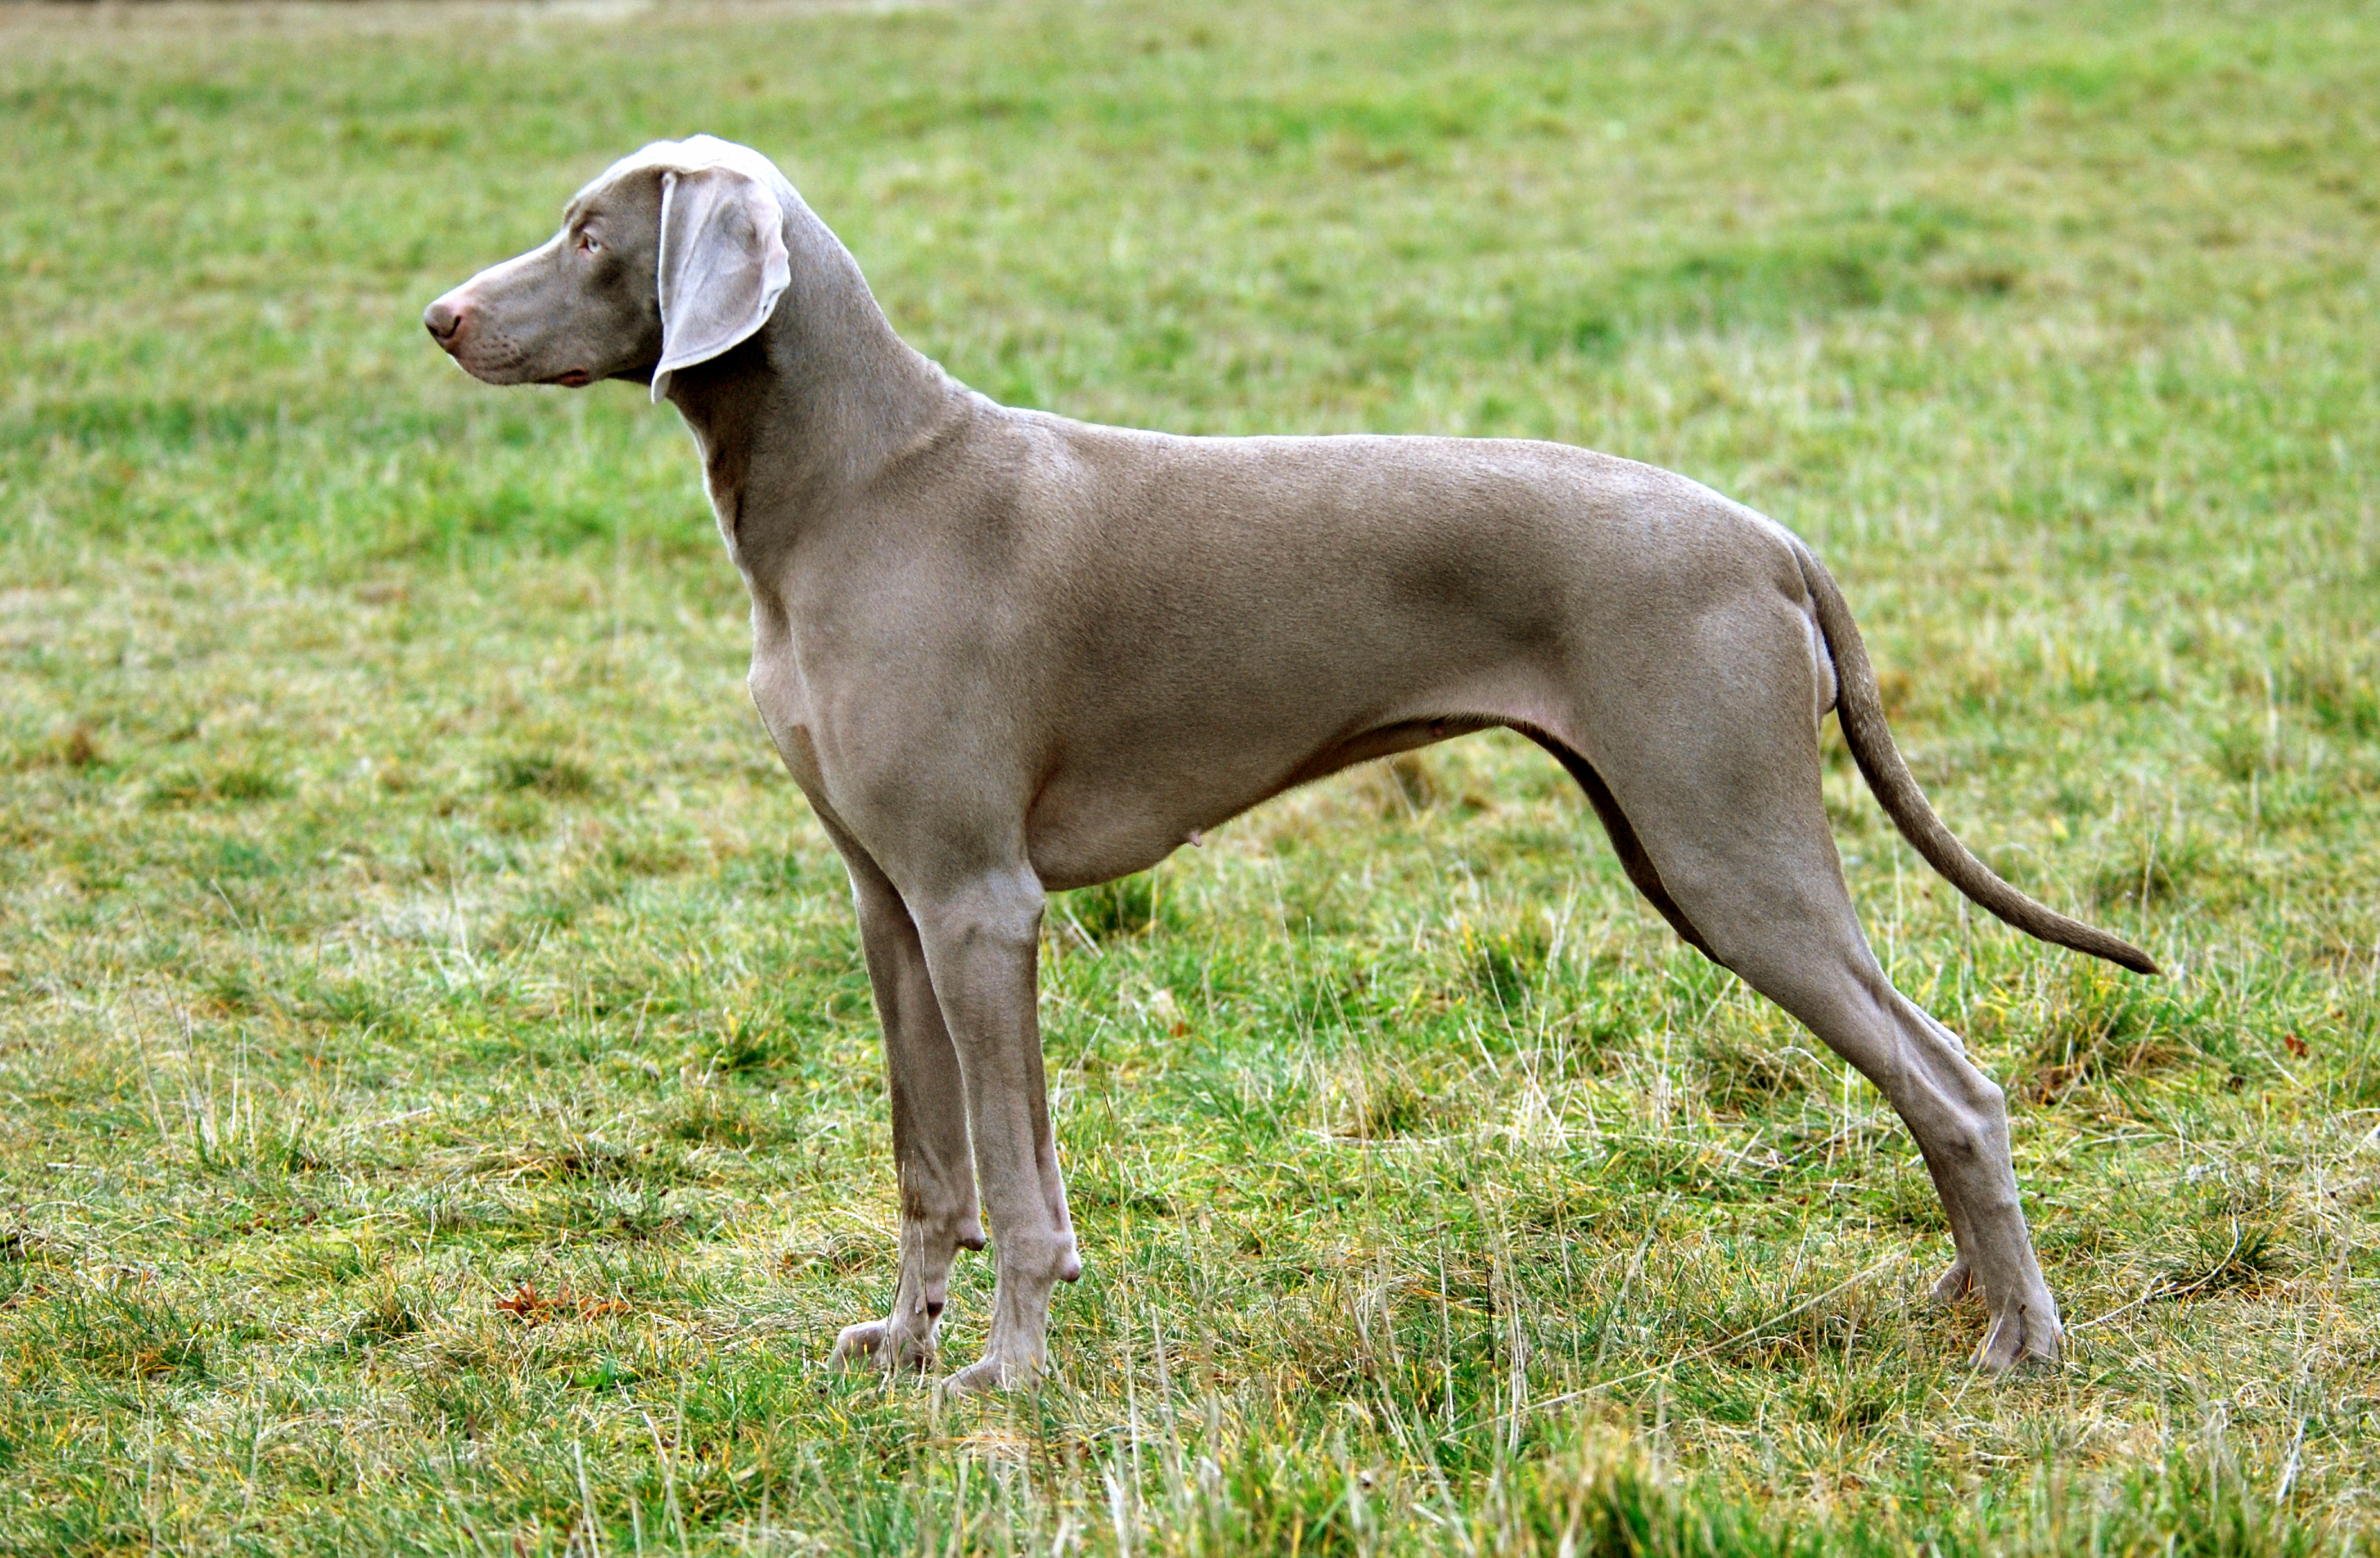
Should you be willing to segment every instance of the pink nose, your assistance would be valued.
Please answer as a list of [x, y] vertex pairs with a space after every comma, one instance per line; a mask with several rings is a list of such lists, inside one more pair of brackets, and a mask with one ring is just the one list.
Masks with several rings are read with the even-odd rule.
[[447, 298], [443, 297], [428, 306], [423, 316], [424, 325], [441, 346], [451, 349], [463, 324], [465, 316], [462, 309]]

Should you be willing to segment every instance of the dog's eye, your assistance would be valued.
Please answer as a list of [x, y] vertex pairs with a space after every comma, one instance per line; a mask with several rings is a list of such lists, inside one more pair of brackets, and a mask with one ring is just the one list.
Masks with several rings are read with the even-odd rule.
[[577, 247], [581, 253], [592, 253], [600, 248], [599, 244], [591, 236], [582, 233], [578, 238]]

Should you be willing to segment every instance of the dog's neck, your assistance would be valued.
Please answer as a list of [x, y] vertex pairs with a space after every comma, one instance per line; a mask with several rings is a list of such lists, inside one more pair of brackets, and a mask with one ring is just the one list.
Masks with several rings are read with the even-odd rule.
[[667, 393], [702, 448], [710, 496], [731, 554], [745, 571], [797, 542], [809, 522], [876, 476], [896, 455], [949, 417], [965, 392], [932, 362], [899, 338], [874, 299], [855, 260], [827, 226], [795, 195], [787, 203], [785, 231], [792, 279], [766, 325], [753, 337], [711, 361], [675, 371]]

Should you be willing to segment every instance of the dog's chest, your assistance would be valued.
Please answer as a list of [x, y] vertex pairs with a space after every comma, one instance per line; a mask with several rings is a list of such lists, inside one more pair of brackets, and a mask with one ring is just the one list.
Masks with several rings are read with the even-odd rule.
[[763, 724], [793, 778], [816, 804], [824, 795], [825, 785], [817, 747], [810, 731], [811, 708], [788, 626], [756, 590], [753, 617], [754, 649], [747, 684]]
[[741, 495], [736, 486], [723, 478], [716, 461], [711, 463], [706, 472], [706, 483], [718, 529], [730, 561], [748, 578], [749, 574], [740, 543], [739, 529]]

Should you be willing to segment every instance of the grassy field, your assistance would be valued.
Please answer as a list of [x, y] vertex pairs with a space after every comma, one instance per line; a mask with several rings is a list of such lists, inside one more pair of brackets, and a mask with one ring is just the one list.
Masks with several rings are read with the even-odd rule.
[[[2380, 1549], [2380, 18], [2357, 6], [1178, 3], [917, 8], [130, 7], [0, 15], [0, 1550], [12, 1553], [1341, 1552], [2306, 1554]], [[962, 379], [1009, 401], [1185, 432], [1381, 430], [1554, 436], [1687, 471], [1810, 537], [1861, 611], [1911, 758], [1950, 822], [2014, 881], [2144, 942], [2176, 977], [2140, 982], [1972, 917], [1897, 841], [1845, 761], [1828, 780], [1846, 865], [1880, 955], [2010, 1088], [2027, 1202], [2073, 1342], [2063, 1367], [1995, 1382], [1967, 1369], [1980, 1313], [1922, 1301], [1950, 1245], [1919, 1161], [1880, 1097], [1660, 925], [1552, 762], [1514, 740], [1476, 738], [1289, 797], [1145, 878], [1059, 899], [1044, 951], [1048, 1058], [1088, 1277], [1059, 1298], [1048, 1388], [983, 1404], [821, 1371], [836, 1327], [888, 1301], [896, 1214], [875, 1031], [842, 872], [745, 700], [743, 608], [674, 416], [628, 388], [495, 392], [455, 372], [417, 323], [438, 290], [543, 237], [579, 182], [644, 140], [704, 129], [771, 152], [856, 252], [898, 328]], [[946, 1333], [959, 1360], [979, 1341], [990, 1272], [964, 1260]]]

